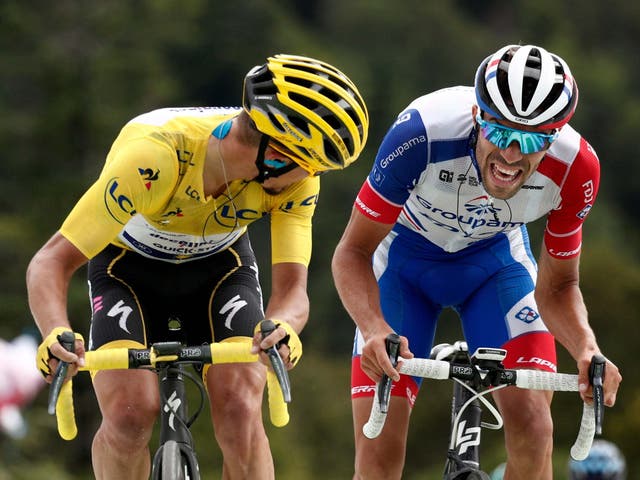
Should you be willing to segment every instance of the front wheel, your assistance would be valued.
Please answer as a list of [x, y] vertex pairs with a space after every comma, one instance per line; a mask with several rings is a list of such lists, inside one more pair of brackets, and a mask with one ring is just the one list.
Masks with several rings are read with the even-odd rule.
[[460, 471], [451, 473], [445, 474], [444, 478], [447, 480], [491, 480], [491, 477], [486, 473], [482, 471], [471, 470], [469, 469], [465, 469]]
[[161, 480], [186, 480], [188, 479], [186, 470], [187, 468], [181, 453], [180, 447], [176, 441], [168, 441], [163, 446], [161, 470]]
[[471, 473], [467, 476], [467, 480], [491, 480], [490, 476], [487, 473], [480, 471]]
[[151, 478], [154, 480], [200, 480], [199, 468], [195, 454], [192, 449], [185, 445], [172, 440], [169, 440], [164, 443], [156, 453], [153, 462], [152, 474]]

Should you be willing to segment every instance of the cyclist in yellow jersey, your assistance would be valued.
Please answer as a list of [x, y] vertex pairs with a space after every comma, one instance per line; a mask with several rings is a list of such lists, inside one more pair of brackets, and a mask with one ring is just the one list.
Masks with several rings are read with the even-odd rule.
[[[87, 350], [117, 346], [142, 347], [158, 341], [179, 340], [192, 344], [252, 337], [255, 353], [281, 342], [280, 353], [289, 369], [294, 367], [303, 351], [298, 335], [308, 319], [307, 269], [311, 253], [311, 222], [319, 192], [319, 173], [345, 168], [359, 157], [367, 138], [368, 116], [364, 102], [353, 82], [335, 67], [309, 57], [276, 55], [246, 73], [242, 108], [167, 108], [140, 115], [125, 125], [113, 144], [101, 175], [75, 206], [57, 233], [36, 253], [27, 270], [27, 284], [31, 311], [44, 339], [38, 350], [37, 363], [48, 382], [59, 359], [71, 363], [70, 374], [75, 374]], [[147, 371], [100, 371], [92, 379], [103, 419], [92, 445], [94, 475], [99, 479], [147, 479], [150, 468], [148, 442], [160, 407], [155, 376]], [[204, 376], [210, 395], [213, 428], [224, 458], [223, 478], [274, 479], [273, 461], [262, 422], [261, 408], [266, 369], [262, 363], [212, 366]], [[66, 309], [68, 284], [74, 272], [87, 262], [92, 314], [88, 346], [76, 332], [75, 353], [67, 352], [58, 340], [60, 332], [73, 330]], [[271, 295], [264, 310], [257, 267], [246, 226], [267, 215], [271, 223], [272, 272]], [[264, 318], [272, 318], [279, 327], [263, 340], [253, 333]], [[180, 338], [171, 337], [179, 324]]]

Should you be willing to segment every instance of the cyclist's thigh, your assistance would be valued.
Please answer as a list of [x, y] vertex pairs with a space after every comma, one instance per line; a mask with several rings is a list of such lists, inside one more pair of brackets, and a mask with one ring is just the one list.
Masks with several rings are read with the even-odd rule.
[[[211, 365], [203, 371], [203, 379], [208, 389], [214, 420], [231, 421], [246, 423], [251, 423], [262, 416], [262, 409], [263, 395], [266, 379], [266, 370], [261, 363], [256, 362], [252, 363], [242, 363]], [[226, 416], [235, 418], [223, 418]]]
[[550, 405], [554, 392], [539, 390], [530, 390], [515, 388], [506, 388], [493, 392], [493, 396], [503, 418], [506, 438], [520, 436], [524, 430], [527, 434], [527, 438], [532, 444], [541, 439], [551, 439], [553, 424]]
[[[247, 235], [243, 235], [229, 250], [217, 255], [216, 264], [219, 272], [218, 281], [212, 282], [201, 297], [207, 300], [206, 309], [209, 338], [219, 342], [237, 336], [252, 337], [256, 325], [264, 319], [263, 302], [257, 264]], [[217, 429], [230, 424], [237, 428], [241, 425], [255, 425], [262, 417], [262, 403], [266, 374], [265, 367], [261, 363], [208, 365], [202, 374], [209, 392], [213, 392], [210, 396], [212, 418]]]
[[390, 235], [380, 245], [375, 253], [374, 262], [380, 295], [380, 305], [385, 319], [395, 332], [408, 338], [411, 350], [417, 356], [423, 357], [428, 356], [433, 342], [437, 319], [442, 307], [425, 290], [422, 280], [425, 271], [430, 271], [433, 267], [433, 263], [430, 259], [417, 256], [416, 251], [411, 249], [403, 237]]
[[[379, 247], [374, 260], [380, 295], [380, 302], [383, 314], [387, 322], [395, 332], [408, 338], [410, 350], [418, 357], [428, 356], [434, 338], [436, 322], [440, 311], [440, 306], [436, 305], [421, 291], [415, 278], [407, 275], [407, 264], [411, 263], [414, 267], [419, 261], [409, 255], [404, 248], [390, 248], [394, 241], [392, 237], [388, 237]], [[360, 331], [356, 329], [353, 351], [352, 368], [352, 398], [373, 396], [377, 385], [361, 370], [360, 361], [364, 340]], [[393, 385], [392, 395], [406, 397], [413, 404], [422, 379], [403, 375], [401, 381]]]
[[471, 353], [478, 347], [500, 347], [508, 349], [508, 353], [504, 363], [509, 368], [539, 368], [555, 371], [556, 359], [554, 338], [548, 331], [538, 311], [534, 295], [536, 275], [536, 266], [530, 251], [527, 239], [515, 236], [515, 240], [494, 246], [493, 253], [497, 267], [495, 271], [474, 294], [458, 308], [461, 315], [465, 337]]
[[[358, 474], [367, 478], [366, 472], [371, 471], [373, 478], [399, 478], [405, 456], [406, 444], [412, 406], [405, 398], [397, 397], [391, 397], [391, 406], [386, 418], [385, 426], [379, 436], [374, 439], [367, 438], [361, 429], [368, 419], [371, 411], [371, 398], [352, 398], [352, 407], [354, 423], [354, 430], [356, 453], [355, 466]], [[378, 468], [383, 468], [384, 472], [374, 473]], [[384, 459], [384, 463], [380, 464], [380, 459]]]
[[[209, 289], [207, 296], [209, 303], [207, 310], [211, 335], [217, 341], [239, 336], [252, 337], [255, 326], [264, 318], [263, 302], [256, 260], [247, 235], [243, 235], [229, 250], [223, 259], [219, 259], [227, 273]], [[258, 363], [247, 364], [215, 365], [205, 370], [205, 381], [210, 392], [216, 392], [211, 396], [213, 420], [218, 424], [229, 421], [251, 423], [261, 416], [262, 396], [266, 377], [264, 367]]]
[[109, 246], [88, 263], [88, 280], [92, 314], [89, 341], [89, 349], [94, 350], [110, 342], [118, 340], [126, 340], [146, 345], [147, 339], [141, 298], [135, 290], [136, 286], [127, 276], [130, 270], [129, 259], [136, 254], [114, 246]]
[[[140, 347], [147, 344], [147, 331], [145, 327], [143, 308], [145, 301], [145, 294], [138, 294], [138, 290], [142, 290], [140, 283], [136, 277], [138, 269], [129, 261], [136, 258], [136, 254], [111, 245], [89, 262], [88, 273], [92, 311], [91, 328], [89, 339], [89, 349], [94, 350], [116, 346]], [[92, 374], [92, 381], [100, 409], [105, 420], [121, 427], [144, 428], [149, 432], [160, 407], [156, 375], [152, 372], [141, 370], [106, 370]], [[121, 405], [129, 405], [126, 409]], [[131, 275], [132, 269], [136, 274]]]
[[216, 341], [221, 341], [227, 338], [237, 336], [253, 336], [255, 326], [264, 319], [263, 300], [257, 263], [247, 235], [243, 235], [234, 245], [224, 252], [216, 255], [216, 265], [219, 272], [217, 281], [209, 283], [202, 295], [202, 299], [206, 300], [206, 308], [208, 335]]
[[140, 427], [151, 428], [157, 416], [160, 406], [157, 375], [150, 371], [141, 369], [139, 370], [105, 370], [96, 373], [93, 378], [93, 386], [102, 415], [108, 421], [113, 421], [125, 429]]

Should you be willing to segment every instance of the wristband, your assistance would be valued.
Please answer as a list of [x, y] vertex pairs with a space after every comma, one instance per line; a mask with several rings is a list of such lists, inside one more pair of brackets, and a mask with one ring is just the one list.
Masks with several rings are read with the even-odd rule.
[[[289, 360], [294, 367], [301, 358], [303, 349], [302, 348], [302, 344], [298, 335], [290, 324], [282, 320], [274, 319], [271, 320], [276, 324], [276, 328], [280, 327], [284, 329], [287, 334], [278, 344], [286, 344], [289, 348], [290, 351], [289, 356]], [[258, 334], [261, 330], [260, 322], [255, 328], [254, 332]]]
[[[59, 335], [66, 331], [73, 331], [67, 327], [55, 327], [38, 347], [36, 357], [36, 366], [45, 378], [52, 373], [49, 364], [49, 360], [56, 357], [52, 355], [50, 349], [51, 345], [59, 342]], [[84, 342], [84, 340], [81, 334], [72, 332], [75, 336], [76, 340], [80, 340]]]

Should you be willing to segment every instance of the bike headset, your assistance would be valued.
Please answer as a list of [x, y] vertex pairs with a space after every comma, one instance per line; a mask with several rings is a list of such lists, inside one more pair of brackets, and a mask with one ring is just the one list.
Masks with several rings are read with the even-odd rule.
[[611, 442], [604, 440], [595, 440], [586, 459], [579, 461], [571, 459], [569, 463], [569, 476], [570, 480], [626, 480], [626, 462], [624, 456], [616, 445]]
[[[363, 150], [368, 135], [369, 119], [365, 103], [353, 82], [343, 73], [334, 67], [322, 61], [302, 56], [280, 54], [267, 58], [267, 63], [253, 67], [244, 78], [243, 107], [262, 136], [256, 160], [259, 173], [255, 180], [261, 183], [270, 178], [277, 177], [299, 166], [312, 175], [345, 168], [355, 161]], [[270, 142], [274, 149], [288, 156], [294, 161], [289, 164], [264, 158], [264, 153]]]

